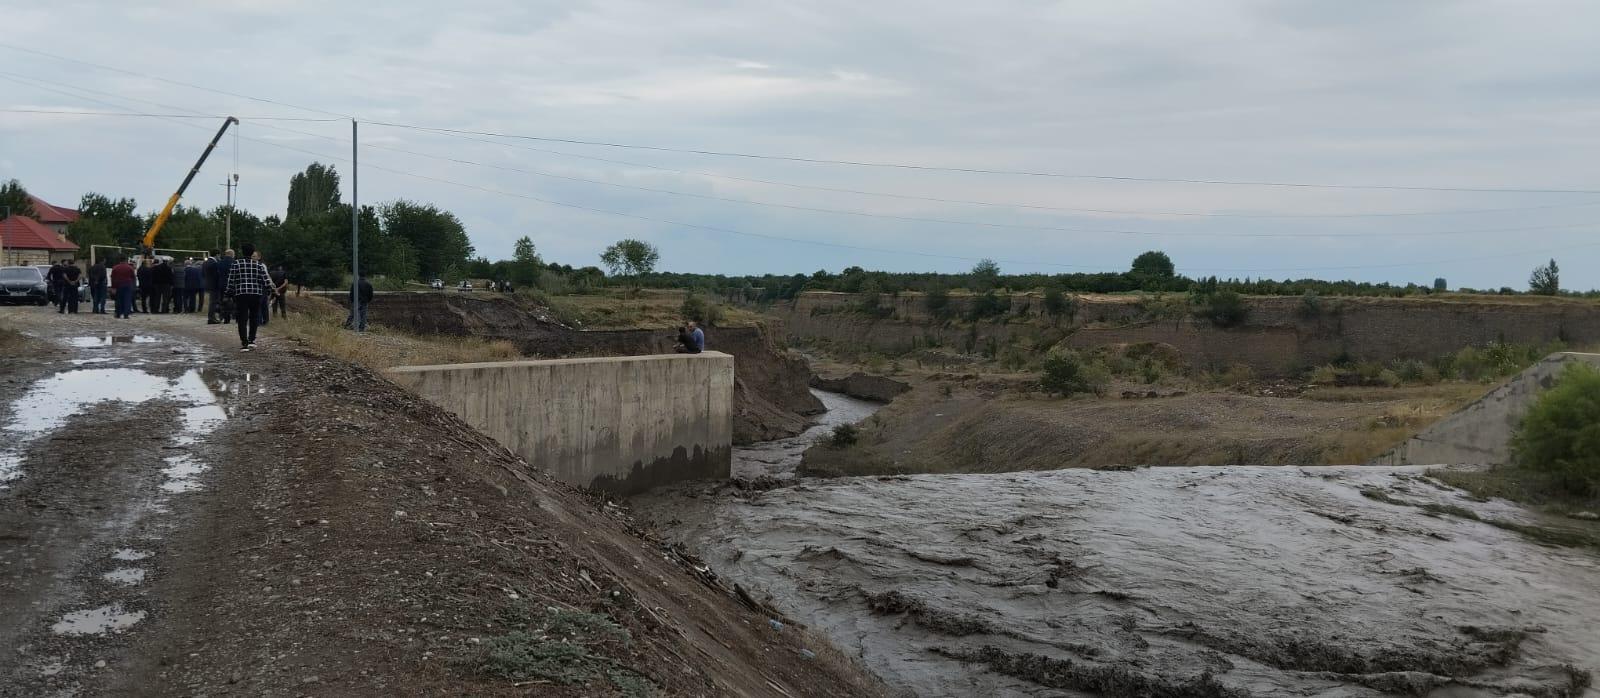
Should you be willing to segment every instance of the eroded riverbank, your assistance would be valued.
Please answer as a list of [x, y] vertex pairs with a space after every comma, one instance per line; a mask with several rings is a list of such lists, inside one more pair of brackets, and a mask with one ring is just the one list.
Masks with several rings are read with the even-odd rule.
[[1592, 549], [1543, 547], [1509, 530], [1362, 495], [1379, 489], [1397, 500], [1452, 505], [1503, 518], [1531, 516], [1510, 505], [1473, 502], [1408, 468], [1224, 467], [804, 480], [792, 486], [735, 495], [644, 499], [638, 509], [703, 556], [716, 572], [771, 599], [860, 659], [893, 686], [920, 695], [1385, 695], [1586, 695], [1590, 672], [1600, 666], [1600, 558]]

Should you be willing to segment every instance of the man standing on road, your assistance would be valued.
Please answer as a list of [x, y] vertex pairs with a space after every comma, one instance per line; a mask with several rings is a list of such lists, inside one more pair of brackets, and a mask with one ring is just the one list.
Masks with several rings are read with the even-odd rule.
[[153, 286], [152, 294], [155, 305], [153, 312], [160, 314], [165, 314], [169, 312], [169, 305], [174, 286], [174, 275], [173, 270], [168, 260], [160, 259], [152, 269], [151, 275]]
[[57, 306], [59, 313], [64, 307], [64, 299], [61, 293], [64, 265], [58, 261], [53, 263], [46, 275], [47, 287], [47, 294], [49, 301]]
[[128, 319], [132, 315], [136, 277], [136, 273], [133, 267], [124, 257], [114, 265], [111, 271], [111, 283], [116, 295], [115, 317], [119, 319]]
[[69, 313], [74, 314], [78, 313], [80, 283], [82, 279], [82, 272], [76, 265], [74, 260], [68, 260], [62, 268], [61, 296], [62, 300], [61, 309], [57, 312], [62, 314]]
[[269, 273], [264, 264], [254, 257], [255, 250], [253, 244], [246, 244], [241, 247], [242, 256], [231, 266], [224, 293], [233, 299], [238, 331], [243, 351], [247, 352], [256, 347], [256, 336], [263, 302], [270, 297], [272, 287]]
[[91, 295], [93, 314], [105, 314], [105, 309], [107, 297], [107, 268], [104, 262], [98, 260], [88, 271], [89, 276], [88, 283]]
[[205, 303], [204, 292], [204, 283], [201, 265], [191, 259], [187, 262], [184, 270], [185, 276], [185, 285], [188, 295], [184, 312], [195, 313], [202, 311]]
[[[353, 287], [350, 293], [351, 305], [351, 312], [344, 325], [345, 329], [354, 329], [364, 332], [367, 328], [367, 313], [374, 294], [373, 287], [365, 277], [361, 277]], [[359, 289], [360, 304], [354, 303], [357, 296], [357, 289]], [[359, 312], [356, 310], [359, 304]]]
[[278, 314], [280, 318], [286, 318], [286, 298], [289, 284], [284, 267], [280, 264], [272, 270], [271, 277], [274, 287], [274, 295], [271, 305], [272, 311]]
[[214, 268], [215, 273], [213, 283], [214, 292], [213, 297], [213, 311], [220, 320], [220, 324], [227, 324], [231, 321], [233, 314], [233, 303], [226, 293], [226, 288], [232, 267], [235, 262], [233, 249], [229, 249], [224, 251], [221, 257], [217, 259]]
[[173, 302], [172, 313], [187, 313], [189, 293], [187, 282], [187, 275], [188, 259], [173, 267], [174, 276], [173, 283]]
[[152, 277], [153, 272], [148, 259], [142, 259], [136, 273], [137, 291], [139, 303], [138, 312], [146, 314], [150, 313], [151, 301], [154, 287]]

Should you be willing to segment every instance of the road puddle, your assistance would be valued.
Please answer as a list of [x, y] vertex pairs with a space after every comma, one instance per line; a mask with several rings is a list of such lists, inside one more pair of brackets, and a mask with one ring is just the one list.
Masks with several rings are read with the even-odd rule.
[[164, 458], [167, 465], [162, 471], [167, 480], [160, 485], [163, 492], [174, 494], [199, 490], [202, 486], [197, 477], [210, 468], [194, 457], [185, 454]]
[[120, 604], [111, 604], [103, 607], [68, 613], [52, 626], [52, 632], [59, 635], [98, 635], [110, 632], [120, 632], [140, 622], [146, 615], [145, 611], [125, 611]]
[[138, 561], [146, 559], [152, 556], [152, 553], [129, 548], [123, 548], [115, 551], [111, 554], [112, 559], [123, 561]]
[[141, 568], [125, 567], [112, 570], [103, 574], [102, 577], [105, 581], [124, 586], [134, 586], [143, 582], [147, 571]]
[[[228, 418], [225, 403], [245, 392], [264, 389], [264, 384], [247, 373], [245, 381], [234, 381], [211, 369], [192, 369], [173, 379], [134, 368], [103, 368], [95, 367], [60, 372], [35, 382], [24, 394], [10, 405], [10, 417], [0, 432], [0, 485], [21, 476], [27, 447], [81, 418], [89, 408], [103, 404], [134, 406], [160, 401], [176, 402], [179, 406], [181, 417], [172, 439], [173, 446], [186, 448], [200, 443]], [[204, 467], [195, 463], [172, 464], [169, 458], [169, 477], [184, 477], [190, 480]], [[173, 491], [187, 491], [193, 488], [185, 484]], [[242, 390], [234, 384], [248, 386]]]
[[89, 348], [106, 347], [121, 344], [144, 344], [159, 343], [159, 339], [155, 337], [142, 335], [116, 335], [109, 333], [102, 335], [75, 337], [66, 340], [69, 345], [78, 348]]

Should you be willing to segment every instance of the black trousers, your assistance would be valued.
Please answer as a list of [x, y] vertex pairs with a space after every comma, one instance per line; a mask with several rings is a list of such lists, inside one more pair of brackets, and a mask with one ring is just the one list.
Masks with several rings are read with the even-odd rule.
[[151, 302], [155, 307], [150, 311], [159, 314], [164, 314], [169, 312], [169, 305], [171, 298], [172, 287], [170, 285], [158, 284], [154, 286]]
[[263, 309], [262, 296], [256, 295], [239, 294], [233, 297], [236, 323], [242, 346], [248, 346], [255, 341]]
[[79, 299], [79, 288], [75, 285], [63, 285], [61, 292], [61, 306], [57, 313], [78, 313]]

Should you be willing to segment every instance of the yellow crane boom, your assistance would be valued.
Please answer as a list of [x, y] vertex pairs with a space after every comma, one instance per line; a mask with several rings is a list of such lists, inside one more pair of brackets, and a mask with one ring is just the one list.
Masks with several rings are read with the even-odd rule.
[[142, 243], [143, 251], [147, 254], [152, 253], [155, 241], [159, 233], [170, 217], [175, 207], [183, 194], [229, 127], [239, 122], [235, 117], [229, 116], [206, 147], [199, 158], [178, 189], [169, 199], [143, 238]]

